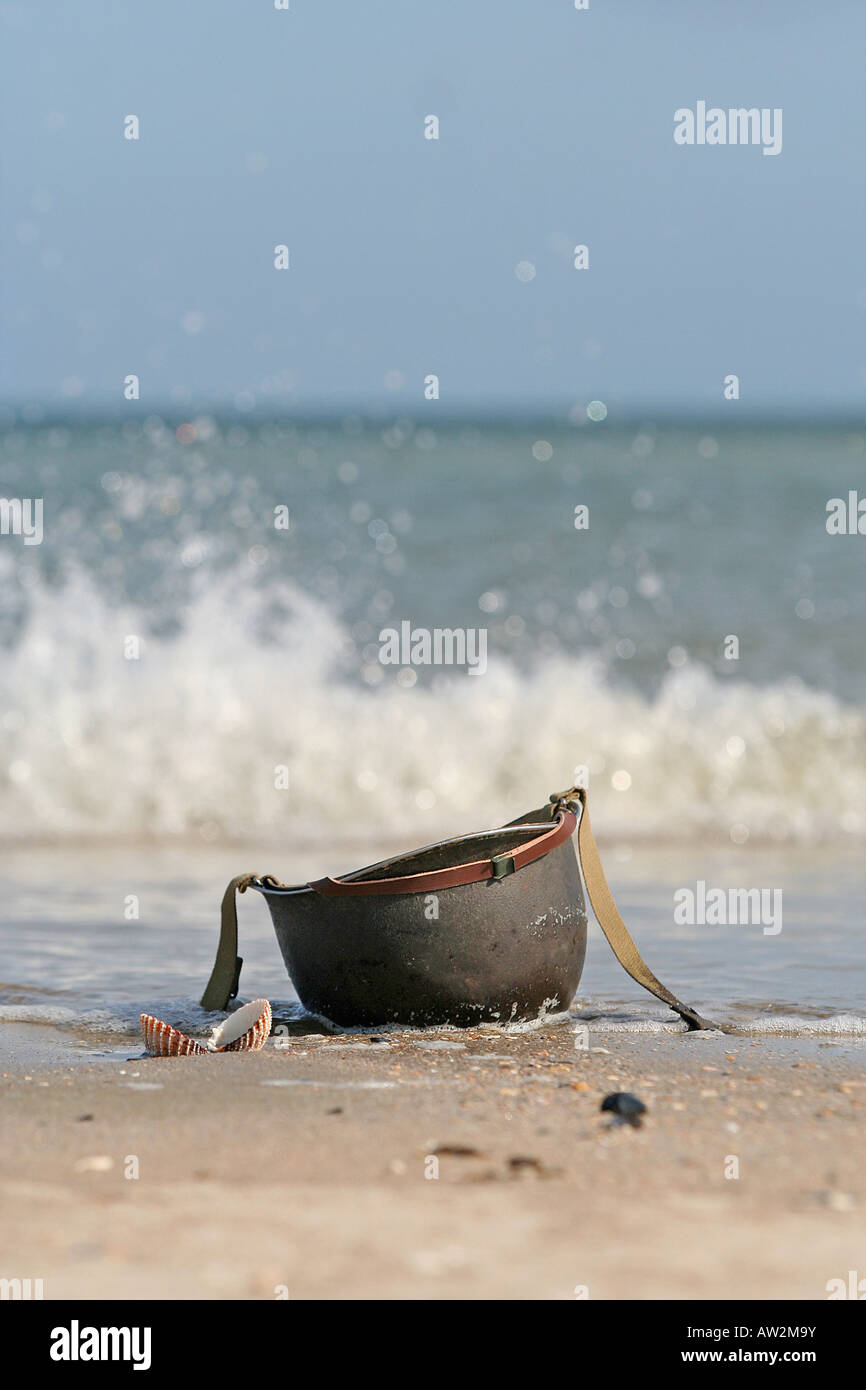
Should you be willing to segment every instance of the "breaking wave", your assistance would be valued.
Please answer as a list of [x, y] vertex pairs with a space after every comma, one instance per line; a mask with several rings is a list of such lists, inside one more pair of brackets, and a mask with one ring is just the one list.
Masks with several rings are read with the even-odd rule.
[[[673, 671], [653, 697], [611, 682], [596, 657], [548, 656], [524, 672], [491, 650], [486, 676], [468, 680], [464, 670], [402, 686], [388, 667], [377, 686], [364, 683], [349, 633], [325, 607], [289, 583], [257, 590], [234, 574], [215, 580], [211, 573], [174, 635], [148, 635], [145, 612], [114, 607], [81, 575], [59, 589], [41, 585], [30, 590], [28, 619], [0, 664], [0, 840], [199, 838], [203, 840], [369, 840], [394, 831], [406, 845], [501, 822], [573, 781], [576, 766], [588, 764], [594, 809], [607, 837], [750, 841], [857, 840], [866, 834], [866, 710], [794, 681], [763, 686], [719, 679], [700, 666]], [[143, 633], [140, 658], [125, 659], [124, 640]], [[277, 789], [278, 768], [288, 768], [288, 789]]]

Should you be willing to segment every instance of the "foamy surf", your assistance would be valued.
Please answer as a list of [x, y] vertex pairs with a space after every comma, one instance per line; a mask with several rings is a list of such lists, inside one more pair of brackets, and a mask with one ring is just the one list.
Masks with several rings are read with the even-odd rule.
[[523, 809], [587, 767], [597, 818], [628, 840], [800, 843], [817, 840], [850, 845], [866, 835], [866, 710], [794, 681], [762, 686], [719, 678], [697, 664], [670, 673], [653, 696], [615, 684], [599, 659], [561, 654], [539, 658], [525, 671], [491, 648], [489, 670], [481, 680], [453, 672], [406, 689], [389, 676], [372, 689], [347, 660], [349, 634], [336, 615], [290, 582], [257, 589], [233, 576], [207, 576], [175, 636], [143, 636], [139, 659], [124, 660], [124, 640], [148, 632], [144, 611], [114, 608], [80, 573], [59, 590], [34, 583], [24, 628], [0, 664], [0, 842], [44, 841], [245, 840], [258, 845], [398, 835], [402, 844], [485, 827]]
[[[516, 1022], [487, 1022], [466, 1030], [446, 1025], [426, 1027], [392, 1023], [373, 1027], [343, 1027], [317, 1014], [308, 1013], [297, 1001], [273, 1000], [273, 1045], [279, 1046], [281, 1038], [302, 1035], [330, 1038], [417, 1037], [422, 1045], [432, 1047], [461, 1046], [466, 1036], [504, 1037], [564, 1028], [593, 1039], [623, 1034], [658, 1037], [680, 1035], [688, 1031], [682, 1021], [671, 1014], [665, 1017], [646, 1012], [594, 1006], [583, 999], [579, 1008], [541, 1013], [538, 1018]], [[54, 1004], [17, 1003], [0, 1005], [0, 1023], [32, 1024], [55, 1028], [84, 1040], [104, 1044], [102, 1051], [114, 1054], [138, 1050], [141, 1043], [139, 1017], [142, 1012], [157, 1014], [197, 1040], [205, 1040], [226, 1015], [204, 1010], [189, 997], [116, 1001], [104, 1006], [78, 1009]], [[866, 1016], [846, 1011], [827, 1016], [793, 1012], [768, 1015], [741, 1004], [704, 1007], [726, 1030], [742, 1036], [808, 1038], [845, 1041], [866, 1039]], [[455, 1040], [451, 1043], [428, 1041], [443, 1034]], [[714, 1032], [689, 1034], [695, 1039], [722, 1035]]]
[[778, 1015], [758, 1018], [749, 1024], [749, 1031], [758, 1035], [763, 1034], [774, 1036], [790, 1035], [841, 1039], [866, 1038], [866, 1017], [851, 1013], [843, 1013], [821, 1018], [804, 1018], [798, 1015]]

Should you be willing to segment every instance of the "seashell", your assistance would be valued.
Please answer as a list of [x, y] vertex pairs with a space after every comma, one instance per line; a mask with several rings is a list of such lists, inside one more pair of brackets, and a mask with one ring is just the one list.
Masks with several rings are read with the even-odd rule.
[[265, 999], [257, 999], [237, 1010], [215, 1028], [207, 1049], [214, 1052], [258, 1050], [263, 1047], [271, 1031], [272, 1013], [269, 1001]]
[[205, 1055], [207, 1050], [192, 1038], [153, 1016], [143, 1013], [140, 1016], [140, 1024], [146, 1047], [152, 1055], [168, 1056]]

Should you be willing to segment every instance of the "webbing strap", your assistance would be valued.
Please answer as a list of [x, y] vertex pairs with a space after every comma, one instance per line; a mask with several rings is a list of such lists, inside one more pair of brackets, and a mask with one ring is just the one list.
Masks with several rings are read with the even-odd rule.
[[225, 1010], [229, 1002], [238, 992], [242, 958], [237, 955], [238, 939], [238, 929], [236, 903], [236, 892], [244, 893], [257, 875], [245, 874], [236, 877], [229, 883], [222, 900], [220, 934], [216, 957], [210, 978], [201, 1000], [202, 1007], [208, 1010]]
[[582, 808], [578, 829], [578, 852], [587, 892], [594, 914], [619, 962], [627, 973], [638, 983], [680, 1015], [691, 1030], [717, 1029], [719, 1025], [703, 1018], [691, 1007], [678, 1000], [657, 978], [645, 963], [617, 908], [605, 876], [589, 818], [586, 789], [573, 788], [551, 800], [556, 801], [572, 798], [580, 801]]

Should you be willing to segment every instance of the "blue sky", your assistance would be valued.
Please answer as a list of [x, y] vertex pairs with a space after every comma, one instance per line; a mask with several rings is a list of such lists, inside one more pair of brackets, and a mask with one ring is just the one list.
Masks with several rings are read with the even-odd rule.
[[[268, 0], [153, 0], [140, 4], [29, 2], [3, 6], [2, 402], [59, 409], [121, 409], [124, 377], [140, 376], [142, 410], [250, 406], [265, 410], [554, 411], [599, 398], [615, 413], [857, 414], [866, 392], [866, 118], [861, 88], [866, 12], [859, 3], [591, 1], [585, 13], [568, 0], [296, 0], [282, 13]], [[702, 99], [711, 105], [783, 108], [783, 149], [774, 159], [755, 147], [681, 147], [673, 141], [674, 111]], [[730, 372], [740, 377], [740, 402], [723, 402], [723, 379]], [[429, 372], [440, 377], [440, 401], [425, 403], [422, 383]], [[290, 270], [272, 268], [276, 244], [290, 246]], [[571, 249], [589, 246], [589, 270], [574, 270]], [[122, 138], [128, 114], [140, 117], [141, 140]], [[424, 140], [424, 117], [439, 116], [440, 140]], [[521, 261], [535, 267], [531, 281], [515, 276]]]

